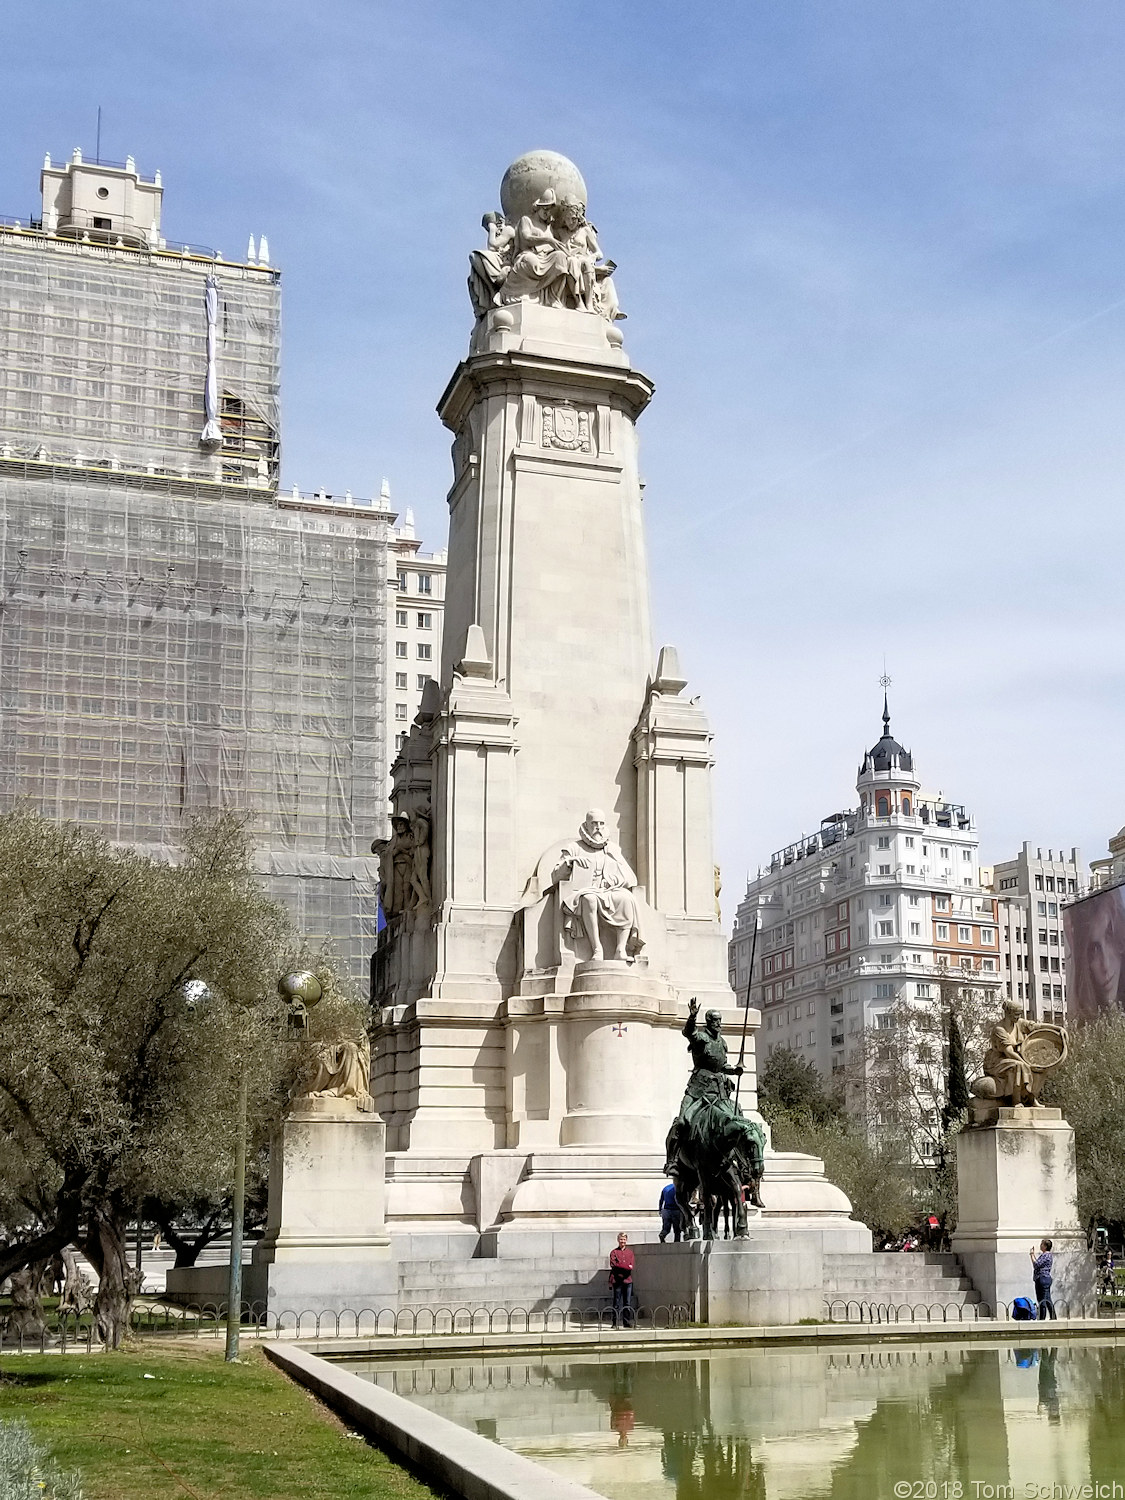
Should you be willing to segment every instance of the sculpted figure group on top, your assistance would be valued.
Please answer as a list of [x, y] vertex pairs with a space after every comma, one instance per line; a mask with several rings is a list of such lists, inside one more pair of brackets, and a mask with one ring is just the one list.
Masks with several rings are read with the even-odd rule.
[[597, 313], [611, 321], [623, 318], [613, 283], [614, 262], [603, 259], [595, 227], [586, 220], [584, 203], [558, 198], [554, 188], [547, 187], [530, 210], [513, 224], [498, 212], [485, 213], [482, 223], [487, 235], [487, 247], [470, 253], [469, 293], [477, 318], [483, 317], [491, 308], [523, 300]]

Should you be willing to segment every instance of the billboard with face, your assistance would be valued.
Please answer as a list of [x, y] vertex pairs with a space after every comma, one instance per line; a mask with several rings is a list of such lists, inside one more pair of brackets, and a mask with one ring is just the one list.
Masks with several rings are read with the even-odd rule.
[[1068, 954], [1068, 1017], [1074, 1021], [1089, 1020], [1110, 1011], [1125, 1012], [1125, 885], [1099, 892], [1064, 909], [1063, 918]]

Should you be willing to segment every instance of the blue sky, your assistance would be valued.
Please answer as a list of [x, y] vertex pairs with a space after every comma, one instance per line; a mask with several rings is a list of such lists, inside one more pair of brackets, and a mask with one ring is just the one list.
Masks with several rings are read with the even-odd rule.
[[369, 493], [388, 475], [397, 504], [413, 506], [427, 542], [442, 543], [449, 443], [432, 409], [470, 333], [464, 262], [508, 161], [533, 146], [560, 150], [579, 162], [626, 312], [626, 349], [658, 387], [641, 429], [658, 641], [674, 641], [717, 730], [716, 813], [728, 919], [746, 869], [853, 799], [857, 760], [877, 733], [884, 656], [897, 732], [914, 751], [925, 782], [976, 813], [985, 859], [1008, 857], [1024, 838], [1097, 856], [1125, 818], [1122, 475], [1125, 462], [1125, 9], [1116, 3], [1019, 0], [772, 0], [768, 3], [350, 3], [63, 4], [43, 0], [6, 15], [0, 110], [0, 214], [32, 211], [42, 153], [93, 147], [96, 106], [104, 108], [102, 154], [164, 171], [166, 233], [238, 254], [263, 229], [284, 272], [284, 482]]

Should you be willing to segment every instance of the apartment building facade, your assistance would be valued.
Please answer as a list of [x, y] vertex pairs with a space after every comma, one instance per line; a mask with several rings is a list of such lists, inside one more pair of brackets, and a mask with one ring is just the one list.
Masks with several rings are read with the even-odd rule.
[[1002, 973], [1010, 995], [1022, 1004], [1031, 1019], [1062, 1025], [1067, 1013], [1066, 950], [1062, 919], [1064, 905], [1087, 894], [1087, 878], [1079, 850], [1045, 850], [1026, 841], [1016, 858], [996, 864], [990, 872], [982, 872], [982, 877], [996, 897]]
[[[390, 787], [389, 768], [405, 741], [428, 682], [439, 675], [443, 634], [447, 555], [444, 549], [426, 553], [416, 533], [413, 511], [407, 508], [401, 524], [392, 528], [388, 545], [387, 636], [391, 653], [387, 674], [386, 720], [389, 740], [387, 791]], [[389, 487], [384, 480], [382, 502], [390, 506]]]
[[990, 990], [1002, 982], [996, 898], [980, 884], [976, 820], [961, 806], [923, 792], [911, 754], [893, 738], [885, 702], [882, 737], [863, 757], [856, 784], [858, 805], [823, 818], [818, 830], [779, 850], [749, 883], [737, 911], [729, 951], [729, 976], [739, 1000], [762, 1009], [757, 1051], [760, 1065], [778, 1048], [789, 1048], [807, 1059], [828, 1079], [862, 1056], [864, 1028], [888, 1025], [897, 1001], [938, 1004], [942, 979], [952, 976]]

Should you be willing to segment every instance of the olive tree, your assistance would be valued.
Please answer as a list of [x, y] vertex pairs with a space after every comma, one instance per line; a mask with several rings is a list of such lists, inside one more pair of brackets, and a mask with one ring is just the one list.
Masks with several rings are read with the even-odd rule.
[[[43, 1260], [68, 1243], [78, 1243], [98, 1270], [100, 1283], [95, 1309], [99, 1334], [116, 1347], [127, 1324], [131, 1285], [126, 1244], [126, 1227], [145, 1203], [187, 1204], [225, 1192], [238, 1129], [237, 1080], [246, 1077], [251, 1116], [261, 1128], [281, 1107], [294, 1062], [276, 977], [293, 963], [300, 946], [283, 910], [267, 898], [251, 868], [249, 842], [239, 819], [226, 815], [189, 825], [178, 862], [161, 864], [73, 826], [17, 811], [0, 818], [0, 1099], [0, 1205], [10, 1240], [0, 1251], [0, 1277]], [[350, 1009], [328, 975], [327, 1023]], [[361, 1024], [353, 1003], [349, 1024]]]

